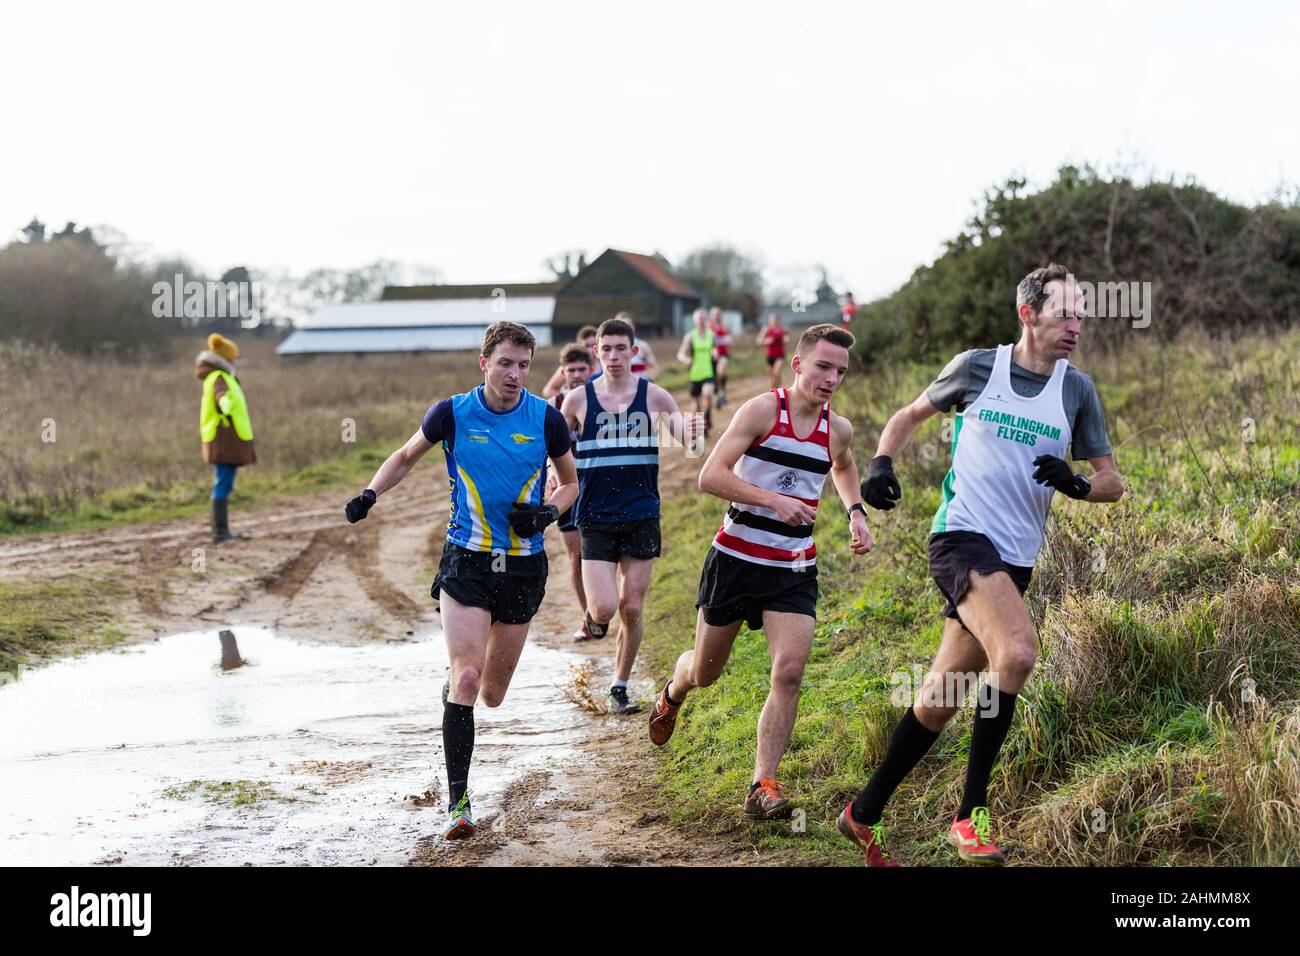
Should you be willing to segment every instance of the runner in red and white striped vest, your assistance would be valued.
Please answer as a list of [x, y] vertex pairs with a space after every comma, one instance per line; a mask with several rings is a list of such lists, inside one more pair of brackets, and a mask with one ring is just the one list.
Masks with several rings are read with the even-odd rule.
[[[732, 469], [746, 483], [801, 501], [816, 512], [831, 465], [829, 421], [830, 403], [823, 403], [815, 428], [807, 436], [797, 436], [790, 419], [788, 389], [773, 389], [777, 399], [777, 415], [770, 431], [749, 447]], [[816, 553], [812, 523], [793, 526], [782, 520], [772, 509], [732, 501], [712, 547], [736, 558], [771, 567], [800, 568], [814, 562]]]
[[792, 810], [777, 780], [777, 768], [789, 741], [797, 713], [800, 684], [813, 639], [818, 593], [813, 524], [828, 474], [849, 514], [849, 548], [854, 555], [865, 554], [872, 546], [851, 449], [853, 430], [849, 420], [832, 412], [829, 402], [848, 370], [852, 334], [828, 323], [806, 329], [790, 362], [796, 377], [790, 389], [775, 389], [749, 400], [738, 410], [701, 470], [699, 488], [729, 503], [728, 513], [705, 559], [696, 604], [698, 609], [694, 648], [682, 654], [650, 717], [651, 742], [662, 747], [668, 740], [687, 692], [711, 684], [720, 676], [742, 625], [764, 630], [771, 657], [771, 688], [758, 721], [758, 742], [754, 778], [744, 802], [745, 815], [762, 820], [791, 815]]

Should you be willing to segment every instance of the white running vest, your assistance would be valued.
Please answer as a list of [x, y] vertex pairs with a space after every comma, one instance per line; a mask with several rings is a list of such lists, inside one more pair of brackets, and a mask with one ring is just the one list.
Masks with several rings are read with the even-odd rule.
[[1063, 385], [1069, 361], [1058, 359], [1049, 380], [1036, 397], [1019, 396], [1011, 386], [1010, 370], [1013, 345], [1000, 345], [988, 383], [975, 401], [956, 417], [952, 449], [953, 463], [942, 485], [943, 498], [930, 529], [932, 534], [948, 531], [973, 531], [987, 536], [1007, 564], [1032, 568], [1041, 548], [1044, 526], [1054, 489], [1033, 481], [1034, 459], [1043, 454], [1066, 459], [1072, 431], [1063, 406]]
[[[807, 436], [799, 437], [794, 432], [787, 389], [774, 389], [777, 399], [777, 415], [770, 431], [751, 445], [733, 467], [733, 473], [749, 484], [803, 501], [815, 510], [818, 506], [831, 465], [829, 426], [830, 404], [823, 404], [816, 425]], [[735, 558], [770, 567], [802, 569], [814, 564], [816, 555], [812, 525], [792, 526], [781, 520], [773, 510], [758, 506], [731, 502], [713, 544], [714, 548]]]

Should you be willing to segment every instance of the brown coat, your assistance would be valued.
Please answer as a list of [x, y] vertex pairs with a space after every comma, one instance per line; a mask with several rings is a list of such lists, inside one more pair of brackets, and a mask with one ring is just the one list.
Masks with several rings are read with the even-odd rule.
[[[203, 455], [205, 463], [216, 464], [247, 465], [256, 463], [254, 440], [245, 441], [238, 436], [232, 423], [228, 420], [222, 420], [218, 426], [216, 437], [213, 442], [203, 442]], [[217, 404], [228, 389], [225, 380], [219, 375], [214, 382], [213, 397]]]

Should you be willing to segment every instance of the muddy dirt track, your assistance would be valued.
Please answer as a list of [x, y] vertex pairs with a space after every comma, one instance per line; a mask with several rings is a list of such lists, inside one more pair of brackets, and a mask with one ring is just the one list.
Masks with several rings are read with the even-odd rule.
[[[112, 662], [59, 662], [25, 676], [29, 694], [57, 698], [59, 682], [100, 680], [131, 702], [108, 714], [86, 709], [83, 720], [122, 727], [78, 741], [75, 726], [58, 733], [33, 717], [31, 743], [0, 750], [0, 765], [30, 779], [29, 807], [48, 807], [62, 789], [84, 787], [80, 774], [130, 768], [135, 785], [82, 813], [69, 805], [64, 822], [87, 836], [66, 840], [59, 820], [21, 809], [0, 817], [0, 856], [24, 855], [71, 863], [411, 863], [419, 865], [626, 864], [715, 864], [759, 862], [747, 846], [698, 842], [643, 809], [656, 760], [640, 715], [623, 719], [591, 713], [575, 701], [574, 675], [586, 673], [600, 702], [612, 668], [614, 639], [576, 646], [570, 636], [580, 619], [559, 534], [549, 532], [550, 582], [506, 703], [500, 709], [477, 708], [478, 740], [471, 780], [481, 831], [474, 840], [448, 845], [437, 836], [446, 817], [437, 695], [446, 663], [437, 613], [428, 591], [441, 551], [448, 505], [444, 462], [436, 449], [359, 524], [348, 526], [341, 515], [347, 494], [323, 493], [232, 509], [231, 527], [254, 537], [214, 546], [201, 519], [11, 539], [0, 547], [0, 578], [115, 572], [127, 582], [131, 597], [119, 611], [134, 646]], [[274, 779], [269, 798], [237, 806], [182, 798], [224, 778]], [[700, 462], [669, 448], [662, 452], [661, 491], [693, 488]], [[224, 676], [214, 669], [219, 628], [233, 628], [253, 666]], [[759, 379], [732, 383], [733, 402], [715, 416], [716, 436], [740, 401], [766, 387]], [[639, 660], [631, 690], [648, 701], [658, 678]], [[370, 670], [385, 686], [357, 689], [355, 673]], [[349, 706], [331, 709], [330, 690], [347, 684]], [[184, 712], [199, 697], [207, 709], [187, 726]], [[374, 692], [385, 707], [357, 706], [357, 695]], [[316, 721], [280, 713], [294, 701]], [[151, 719], [143, 703], [155, 695], [158, 713]], [[284, 685], [269, 694], [271, 675]]]

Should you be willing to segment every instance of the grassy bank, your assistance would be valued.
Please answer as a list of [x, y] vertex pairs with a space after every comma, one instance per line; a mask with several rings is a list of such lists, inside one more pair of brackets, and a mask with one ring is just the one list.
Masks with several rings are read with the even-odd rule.
[[91, 576], [67, 576], [50, 580], [0, 581], [0, 605], [5, 611], [0, 617], [0, 681], [15, 673], [18, 667], [44, 657], [86, 647], [110, 647], [120, 642], [125, 636], [110, 608], [125, 596], [125, 588], [111, 572]]
[[[1029, 599], [1040, 642], [1040, 662], [1023, 695], [990, 791], [996, 828], [1024, 862], [1068, 864], [1251, 864], [1300, 862], [1300, 610], [1300, 413], [1295, 390], [1300, 335], [1221, 344], [1190, 339], [1162, 348], [1151, 342], [1077, 362], [1098, 381], [1127, 495], [1114, 507], [1057, 500]], [[843, 510], [828, 500], [817, 528], [821, 601], [815, 648], [806, 673], [800, 715], [781, 777], [806, 813], [806, 833], [794, 833], [788, 823], [745, 828], [751, 840], [791, 860], [851, 863], [860, 858], [833, 830], [834, 816], [865, 782], [941, 636], [941, 601], [925, 567], [925, 538], [949, 458], [942, 417], [929, 423], [897, 465], [905, 495], [899, 509], [870, 516], [878, 547], [863, 560], [849, 556]], [[755, 722], [767, 689], [768, 657], [762, 635], [743, 631], [721, 682], [692, 696], [662, 763], [664, 803], [677, 818], [722, 834], [742, 827], [737, 809], [752, 770]], [[664, 539], [671, 547], [658, 565], [648, 607], [647, 663], [660, 679], [691, 638], [699, 565], [721, 515], [721, 503], [699, 495], [665, 501]], [[893, 849], [912, 864], [953, 862], [941, 838], [960, 798], [973, 712], [969, 704], [947, 727], [932, 751], [897, 793], [885, 816]], [[856, 458], [868, 461], [887, 414], [921, 392], [938, 367], [897, 366], [847, 382], [836, 405], [856, 423]]]

